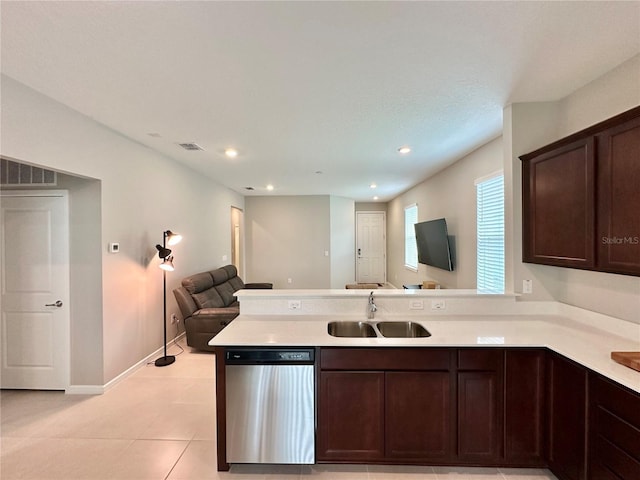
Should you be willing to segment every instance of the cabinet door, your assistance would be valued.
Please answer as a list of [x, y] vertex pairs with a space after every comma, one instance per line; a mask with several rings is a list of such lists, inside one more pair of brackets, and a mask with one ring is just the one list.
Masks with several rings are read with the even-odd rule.
[[458, 362], [458, 459], [466, 463], [485, 463], [494, 464], [499, 461], [502, 453], [503, 411], [503, 391], [502, 374], [504, 349], [478, 349], [460, 350]]
[[616, 273], [640, 275], [640, 118], [636, 118], [623, 124], [605, 131], [597, 136], [598, 148], [598, 269]]
[[505, 459], [508, 464], [520, 466], [541, 466], [545, 465], [544, 454], [545, 368], [545, 351], [541, 349], [532, 350], [526, 349], [508, 349], [505, 355]]
[[445, 460], [451, 457], [452, 448], [451, 417], [451, 385], [449, 372], [389, 372], [385, 374], [386, 410], [386, 453], [387, 457], [424, 460], [438, 459]]
[[321, 372], [318, 411], [317, 459], [321, 461], [345, 461], [362, 462], [379, 459], [384, 456], [384, 372], [335, 372]]
[[595, 264], [595, 245], [594, 241], [595, 223], [595, 190], [594, 139], [589, 137], [533, 157], [523, 156], [523, 262], [581, 268], [593, 268]]
[[550, 354], [548, 361], [548, 429], [547, 454], [548, 465], [552, 472], [562, 480], [584, 480], [586, 476], [586, 402], [587, 370], [580, 366], [558, 355]]

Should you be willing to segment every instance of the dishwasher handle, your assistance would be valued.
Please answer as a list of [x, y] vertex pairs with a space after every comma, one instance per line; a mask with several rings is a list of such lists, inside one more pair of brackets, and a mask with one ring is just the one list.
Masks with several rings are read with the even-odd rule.
[[254, 348], [227, 348], [225, 351], [225, 360], [227, 365], [261, 365], [270, 364], [289, 365], [293, 364], [298, 365], [310, 365], [314, 364], [315, 356], [315, 348], [280, 348], [276, 349]]

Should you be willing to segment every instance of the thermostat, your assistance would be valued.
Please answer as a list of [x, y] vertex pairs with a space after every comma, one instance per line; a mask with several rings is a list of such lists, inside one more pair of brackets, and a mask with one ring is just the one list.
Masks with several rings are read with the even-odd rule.
[[119, 243], [110, 243], [109, 246], [109, 251], [112, 253], [119, 253], [120, 250]]

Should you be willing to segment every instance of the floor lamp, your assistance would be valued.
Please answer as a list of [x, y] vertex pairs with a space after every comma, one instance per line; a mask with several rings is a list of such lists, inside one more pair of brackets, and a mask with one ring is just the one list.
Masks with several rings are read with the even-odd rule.
[[163, 271], [163, 317], [164, 345], [164, 355], [155, 361], [155, 365], [159, 367], [170, 365], [175, 362], [175, 356], [167, 356], [167, 331], [166, 322], [167, 316], [166, 293], [166, 272], [174, 270], [172, 251], [167, 246], [167, 244], [171, 246], [179, 243], [182, 238], [181, 235], [174, 233], [169, 230], [163, 232], [163, 245], [155, 245], [159, 256], [162, 260], [162, 262], [159, 266]]

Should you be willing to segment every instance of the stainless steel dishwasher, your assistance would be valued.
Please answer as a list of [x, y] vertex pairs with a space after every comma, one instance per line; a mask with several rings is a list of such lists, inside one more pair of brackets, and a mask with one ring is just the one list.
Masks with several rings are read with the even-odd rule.
[[225, 352], [226, 368], [226, 435], [227, 463], [313, 464], [315, 460], [314, 432], [315, 428], [314, 348], [227, 348]]

